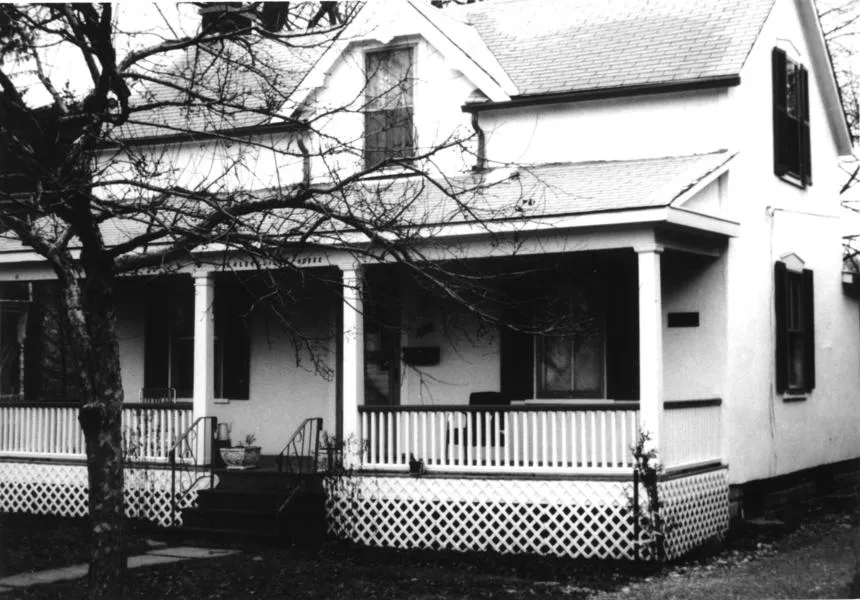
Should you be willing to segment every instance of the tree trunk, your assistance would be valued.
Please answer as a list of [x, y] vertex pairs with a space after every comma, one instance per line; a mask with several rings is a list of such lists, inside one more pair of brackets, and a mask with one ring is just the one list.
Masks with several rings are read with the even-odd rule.
[[123, 393], [114, 318], [113, 278], [110, 272], [88, 269], [85, 280], [76, 274], [61, 282], [64, 304], [75, 348], [81, 352], [80, 364], [82, 403], [78, 418], [85, 435], [89, 489], [89, 511], [91, 522], [91, 555], [88, 579], [90, 598], [118, 598], [123, 596], [123, 575], [127, 563], [123, 541], [123, 495], [124, 481], [121, 432]]

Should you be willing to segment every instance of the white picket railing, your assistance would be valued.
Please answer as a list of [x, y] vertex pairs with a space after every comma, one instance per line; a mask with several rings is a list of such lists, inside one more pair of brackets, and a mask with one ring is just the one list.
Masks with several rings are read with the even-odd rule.
[[[85, 455], [84, 437], [78, 421], [79, 405], [71, 403], [49, 404], [13, 402], [0, 404], [0, 456], [82, 459]], [[130, 404], [123, 407], [123, 452], [128, 460], [140, 462], [161, 462], [167, 460], [170, 447], [174, 440], [191, 425], [192, 411], [189, 406], [177, 405], [152, 405]]]
[[361, 438], [365, 444], [362, 450], [362, 469], [404, 471], [421, 461], [428, 471], [497, 473], [596, 474], [629, 473], [634, 464], [630, 449], [635, 442], [639, 425], [638, 403], [607, 402], [580, 406], [564, 405], [473, 407], [468, 406], [400, 407], [360, 407]]
[[664, 467], [677, 467], [690, 466], [717, 461], [722, 459], [721, 446], [721, 401], [717, 399], [678, 401], [664, 403], [663, 422], [661, 437], [661, 461]]

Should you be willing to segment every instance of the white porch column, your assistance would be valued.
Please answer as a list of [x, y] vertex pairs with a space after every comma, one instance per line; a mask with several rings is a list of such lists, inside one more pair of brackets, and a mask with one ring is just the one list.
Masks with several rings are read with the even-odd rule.
[[638, 261], [638, 279], [639, 293], [638, 297], [639, 319], [640, 403], [640, 421], [642, 430], [651, 434], [650, 447], [659, 449], [663, 406], [663, 358], [662, 325], [661, 268], [661, 259], [662, 247], [652, 246], [647, 248], [637, 249]]
[[207, 416], [214, 396], [214, 282], [209, 272], [195, 272], [193, 276], [194, 286], [194, 343], [193, 418]]
[[358, 263], [342, 268], [343, 311], [342, 318], [342, 354], [343, 358], [342, 371], [342, 422], [343, 440], [351, 443], [344, 455], [344, 459], [348, 465], [357, 463], [359, 457], [353, 453], [360, 451], [358, 409], [364, 402], [364, 358], [362, 270]]

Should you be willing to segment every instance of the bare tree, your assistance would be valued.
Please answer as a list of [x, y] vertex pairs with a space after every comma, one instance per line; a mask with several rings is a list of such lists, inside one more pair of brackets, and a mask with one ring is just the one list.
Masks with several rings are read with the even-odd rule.
[[[837, 81], [848, 127], [854, 144], [860, 140], [860, 73], [857, 66], [860, 58], [860, 4], [855, 0], [821, 0], [818, 4], [818, 11]], [[843, 206], [855, 212], [860, 212], [857, 201], [852, 199], [853, 192], [860, 176], [860, 163], [854, 160], [841, 164], [846, 176], [839, 193], [844, 197]], [[846, 238], [845, 249], [845, 259], [854, 259], [859, 253], [856, 242], [860, 233]]]
[[[123, 475], [120, 422], [123, 396], [115, 318], [118, 276], [205, 258], [201, 251], [217, 247], [221, 254], [238, 251], [256, 264], [292, 268], [295, 256], [307, 247], [337, 247], [368, 259], [399, 262], [437, 293], [495, 319], [480, 285], [485, 276], [426, 260], [412, 241], [426, 243], [433, 226], [460, 218], [479, 223], [498, 216], [516, 216], [517, 202], [496, 206], [478, 193], [490, 184], [480, 172], [450, 180], [437, 160], [473, 161], [471, 131], [464, 129], [422, 148], [402, 138], [400, 152], [366, 148], [361, 136], [332, 136], [331, 122], [358, 115], [381, 135], [412, 135], [397, 122], [409, 115], [409, 65], [376, 65], [397, 75], [376, 89], [364, 90], [340, 105], [319, 105], [308, 97], [296, 104], [305, 76], [341, 39], [360, 7], [342, 2], [248, 4], [226, 12], [202, 5], [202, 25], [186, 33], [187, 23], [163, 13], [162, 34], [147, 36], [147, 44], [117, 16], [111, 4], [0, 5], [0, 226], [6, 238], [36, 252], [49, 264], [58, 281], [63, 328], [81, 375], [75, 386], [81, 400], [79, 419], [86, 438], [92, 542], [89, 582], [92, 598], [120, 596], [125, 562], [122, 547]], [[65, 81], [66, 73], [49, 70], [50, 57], [61, 51], [90, 78], [83, 92]], [[179, 141], [206, 141], [207, 151], [183, 155]], [[276, 176], [284, 165], [298, 166], [303, 177], [283, 182]], [[395, 165], [408, 177], [380, 182], [374, 175]], [[269, 163], [272, 177], [259, 178], [258, 168]]]

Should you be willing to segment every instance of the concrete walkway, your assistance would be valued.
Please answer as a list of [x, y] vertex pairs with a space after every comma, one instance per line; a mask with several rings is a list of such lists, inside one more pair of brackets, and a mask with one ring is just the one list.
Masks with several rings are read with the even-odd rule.
[[[212, 558], [236, 554], [239, 550], [220, 549], [185, 546], [177, 547], [163, 547], [152, 550], [144, 554], [128, 557], [128, 568], [132, 568], [177, 562], [191, 559]], [[17, 589], [36, 585], [76, 579], [86, 576], [89, 567], [88, 563], [36, 572], [17, 574], [0, 579], [0, 594]]]

